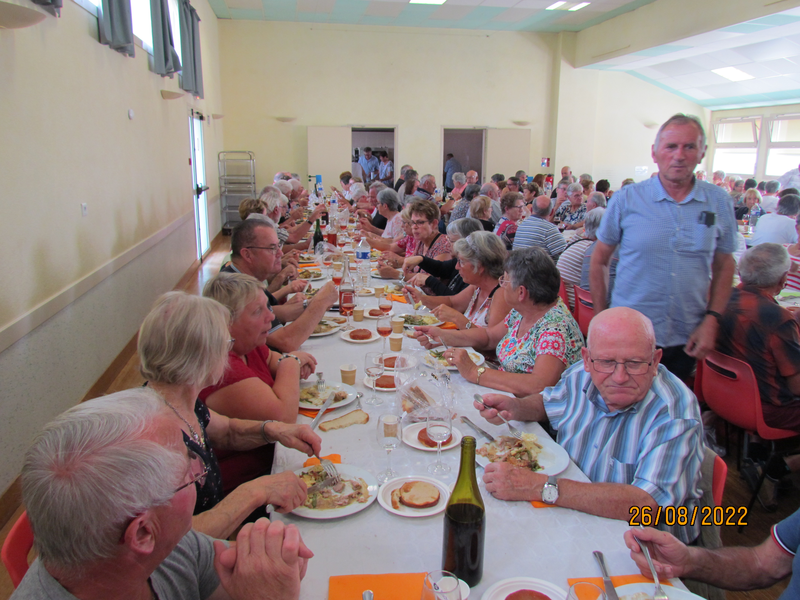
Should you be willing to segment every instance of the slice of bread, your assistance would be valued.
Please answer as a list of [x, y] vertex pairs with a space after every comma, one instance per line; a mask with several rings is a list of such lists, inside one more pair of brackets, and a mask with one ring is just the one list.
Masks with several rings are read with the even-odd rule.
[[367, 329], [355, 329], [350, 332], [350, 338], [354, 340], [369, 340], [372, 336], [372, 332]]
[[376, 380], [375, 385], [376, 388], [389, 389], [395, 388], [395, 380], [394, 375], [382, 375]]
[[400, 510], [400, 487], [391, 492], [391, 503], [392, 507], [396, 510]]
[[435, 485], [426, 482], [418, 481], [411, 481], [403, 484], [400, 489], [400, 493], [399, 502], [407, 507], [420, 509], [432, 507], [439, 503], [440, 493], [438, 489]]
[[325, 432], [332, 430], [344, 428], [356, 424], [367, 424], [369, 421], [369, 415], [363, 410], [357, 409], [337, 418], [325, 421], [319, 424], [319, 429]]

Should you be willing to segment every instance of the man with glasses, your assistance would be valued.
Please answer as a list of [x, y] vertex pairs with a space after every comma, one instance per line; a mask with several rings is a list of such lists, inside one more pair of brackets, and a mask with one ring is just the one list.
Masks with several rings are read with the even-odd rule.
[[34, 545], [38, 554], [13, 596], [13, 600], [94, 598], [245, 599], [260, 597], [293, 600], [299, 597], [300, 582], [312, 553], [305, 547], [296, 528], [262, 520], [243, 526], [234, 549], [191, 529], [196, 492], [194, 482], [203, 478], [204, 467], [189, 456], [180, 431], [158, 397], [142, 388], [120, 392], [78, 405], [61, 415], [43, 429], [26, 454], [21, 477], [24, 502], [34, 533]]
[[[548, 421], [557, 434], [557, 441], [592, 482], [588, 483], [562, 478], [550, 477], [504, 463], [492, 463], [485, 468], [484, 481], [488, 491], [501, 500], [535, 500], [609, 518], [630, 520], [634, 507], [648, 507], [655, 515], [659, 506], [685, 506], [691, 514], [701, 496], [698, 486], [704, 453], [699, 409], [694, 395], [680, 380], [659, 364], [662, 352], [656, 348], [652, 323], [642, 314], [632, 309], [621, 307], [603, 311], [590, 322], [587, 347], [581, 350], [583, 360], [568, 368], [557, 385], [521, 399], [493, 393], [483, 396], [482, 416], [499, 425], [498, 409], [507, 419], [527, 421]], [[690, 543], [697, 538], [700, 528], [697, 523], [667, 528], [683, 542]]]

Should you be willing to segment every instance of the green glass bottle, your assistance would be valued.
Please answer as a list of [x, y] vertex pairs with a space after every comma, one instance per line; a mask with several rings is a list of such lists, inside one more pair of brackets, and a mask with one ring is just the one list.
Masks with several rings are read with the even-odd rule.
[[477, 483], [475, 462], [476, 438], [469, 436], [464, 436], [461, 443], [461, 462], [457, 480], [445, 510], [443, 545], [443, 569], [453, 573], [473, 588], [482, 579], [484, 551], [485, 527], [485, 509]]
[[315, 223], [315, 229], [313, 237], [313, 241], [314, 249], [316, 250], [318, 244], [324, 240], [324, 239], [320, 225], [320, 221], [318, 218]]

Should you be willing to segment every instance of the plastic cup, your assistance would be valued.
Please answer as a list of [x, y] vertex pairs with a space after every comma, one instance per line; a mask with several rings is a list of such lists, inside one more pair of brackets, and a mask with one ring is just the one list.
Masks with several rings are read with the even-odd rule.
[[365, 308], [362, 306], [356, 306], [354, 309], [353, 316], [353, 320], [357, 322], [360, 322], [364, 320], [364, 314]]
[[402, 334], [404, 330], [404, 326], [405, 320], [401, 317], [394, 317], [391, 319], [392, 331], [395, 334]]
[[404, 337], [402, 333], [394, 333], [387, 337], [389, 340], [390, 350], [394, 352], [399, 352], [402, 350], [403, 338]]
[[349, 385], [355, 385], [356, 377], [356, 372], [357, 368], [355, 364], [347, 364], [340, 367], [342, 383]]

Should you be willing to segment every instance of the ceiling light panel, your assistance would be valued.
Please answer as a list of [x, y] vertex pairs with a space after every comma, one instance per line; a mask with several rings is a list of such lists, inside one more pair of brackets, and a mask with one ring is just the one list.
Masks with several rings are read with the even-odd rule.
[[754, 78], [753, 76], [734, 67], [726, 67], [712, 70], [712, 72], [734, 82], [749, 80]]

